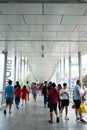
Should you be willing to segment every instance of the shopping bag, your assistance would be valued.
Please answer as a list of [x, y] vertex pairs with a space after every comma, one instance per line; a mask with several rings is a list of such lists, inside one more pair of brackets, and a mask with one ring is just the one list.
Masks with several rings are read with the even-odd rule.
[[81, 102], [79, 109], [79, 113], [86, 113], [87, 111], [87, 106], [82, 103]]

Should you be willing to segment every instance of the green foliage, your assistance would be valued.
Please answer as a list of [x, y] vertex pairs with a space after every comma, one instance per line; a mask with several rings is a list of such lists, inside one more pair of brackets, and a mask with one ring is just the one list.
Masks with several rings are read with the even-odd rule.
[[20, 84], [22, 88], [24, 84], [25, 85], [27, 80], [28, 82], [29, 80], [30, 85], [32, 82], [36, 82], [32, 74], [31, 72], [27, 77], [22, 80], [20, 80]]
[[85, 76], [82, 80], [83, 84], [87, 87], [87, 75], [85, 75]]

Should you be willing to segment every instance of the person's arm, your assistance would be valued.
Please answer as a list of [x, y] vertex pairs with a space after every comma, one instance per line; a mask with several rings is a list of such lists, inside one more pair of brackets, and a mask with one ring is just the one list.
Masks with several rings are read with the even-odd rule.
[[80, 93], [80, 90], [78, 90], [78, 94], [80, 98], [81, 103], [82, 101], [82, 97]]

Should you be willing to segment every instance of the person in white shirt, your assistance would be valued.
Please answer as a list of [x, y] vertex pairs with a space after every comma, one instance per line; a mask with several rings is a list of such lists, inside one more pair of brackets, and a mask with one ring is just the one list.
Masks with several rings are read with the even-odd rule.
[[67, 88], [67, 83], [63, 83], [63, 89], [60, 90], [59, 95], [60, 93], [61, 103], [61, 108], [62, 112], [65, 107], [65, 120], [69, 120], [68, 115], [67, 117], [68, 112], [69, 100], [69, 92]]
[[30, 90], [30, 86], [28, 81], [26, 81], [26, 88], [28, 92], [27, 94], [28, 100], [29, 102], [29, 96]]

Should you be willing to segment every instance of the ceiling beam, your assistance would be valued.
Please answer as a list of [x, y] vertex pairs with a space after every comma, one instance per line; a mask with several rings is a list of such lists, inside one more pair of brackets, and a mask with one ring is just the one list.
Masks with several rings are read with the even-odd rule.
[[0, 0], [0, 3], [74, 3], [87, 2], [86, 0]]

